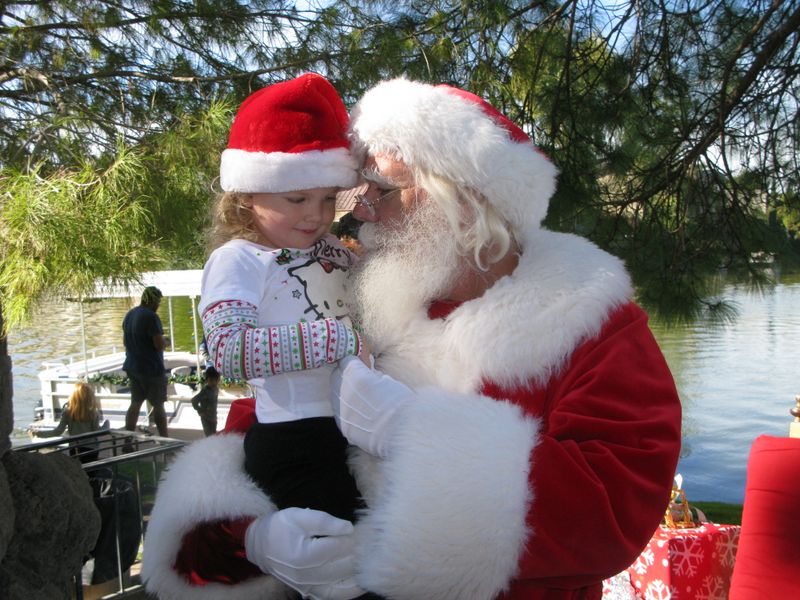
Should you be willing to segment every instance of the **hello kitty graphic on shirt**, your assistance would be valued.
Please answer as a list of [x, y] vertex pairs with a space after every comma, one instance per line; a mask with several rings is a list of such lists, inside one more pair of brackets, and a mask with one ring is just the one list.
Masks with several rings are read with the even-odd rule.
[[[305, 305], [303, 311], [303, 319], [311, 321], [326, 318], [348, 320], [349, 310], [345, 286], [347, 273], [353, 262], [353, 255], [343, 247], [330, 245], [326, 239], [322, 238], [316, 242], [309, 253], [300, 261], [287, 257], [292, 264], [287, 270], [289, 277], [288, 283], [293, 285], [292, 295], [295, 300]], [[275, 261], [279, 263], [283, 257], [279, 256]]]

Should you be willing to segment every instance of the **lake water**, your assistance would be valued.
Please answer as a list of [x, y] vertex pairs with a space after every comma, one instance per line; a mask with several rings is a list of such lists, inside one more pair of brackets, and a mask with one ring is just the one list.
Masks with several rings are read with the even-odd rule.
[[[742, 502], [748, 452], [753, 439], [761, 434], [786, 435], [795, 394], [800, 394], [800, 374], [797, 369], [800, 349], [800, 278], [794, 276], [760, 293], [753, 293], [738, 285], [727, 286], [723, 295], [738, 307], [738, 316], [733, 323], [715, 324], [704, 321], [673, 327], [652, 323], [653, 329], [676, 379], [684, 408], [684, 433], [682, 457], [679, 465], [688, 499]], [[81, 351], [80, 312], [77, 304], [68, 302], [49, 302], [42, 305], [28, 325], [9, 334], [9, 349], [13, 361], [15, 429], [13, 442], [27, 441], [24, 431], [31, 419], [39, 394], [37, 373], [43, 360]], [[121, 320], [134, 301], [122, 300], [104, 300], [84, 305], [88, 347], [121, 344]], [[188, 299], [172, 299], [175, 349], [194, 350], [191, 320], [191, 306]], [[168, 327], [168, 307], [165, 301], [160, 311], [163, 323]]]

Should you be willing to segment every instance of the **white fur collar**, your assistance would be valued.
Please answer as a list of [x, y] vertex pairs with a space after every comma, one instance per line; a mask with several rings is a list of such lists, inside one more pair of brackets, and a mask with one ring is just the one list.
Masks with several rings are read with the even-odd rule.
[[481, 297], [461, 305], [444, 320], [430, 321], [421, 309], [407, 327], [401, 343], [390, 344], [391, 350], [378, 358], [378, 367], [414, 386], [434, 383], [459, 392], [477, 391], [484, 379], [508, 387], [526, 383], [533, 379], [543, 384], [562, 367], [577, 345], [598, 333], [612, 309], [630, 300], [633, 292], [630, 279], [621, 260], [603, 251], [584, 238], [572, 235], [540, 230], [528, 238], [515, 273], [498, 281]]

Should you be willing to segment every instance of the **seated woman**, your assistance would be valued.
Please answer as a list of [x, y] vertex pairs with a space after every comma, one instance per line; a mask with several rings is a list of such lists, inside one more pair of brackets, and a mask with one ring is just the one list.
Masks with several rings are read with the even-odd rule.
[[[34, 431], [33, 436], [44, 438], [60, 436], [66, 429], [69, 436], [86, 433], [100, 429], [100, 424], [102, 417], [102, 412], [96, 399], [93, 388], [87, 382], [78, 382], [63, 409], [60, 422], [56, 428], [50, 431]], [[70, 446], [70, 455], [77, 456], [82, 463], [92, 462], [98, 459], [99, 452], [95, 446], [78, 446]]]

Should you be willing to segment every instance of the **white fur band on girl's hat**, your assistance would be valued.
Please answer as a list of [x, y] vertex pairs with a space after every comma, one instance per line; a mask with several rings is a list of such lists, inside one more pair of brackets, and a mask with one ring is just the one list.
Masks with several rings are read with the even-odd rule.
[[230, 131], [228, 146], [221, 155], [220, 184], [224, 191], [249, 193], [282, 192], [323, 187], [354, 187], [357, 181], [357, 162], [351, 154], [347, 137], [348, 118], [347, 111], [338, 93], [326, 79], [316, 74], [306, 74], [297, 78], [269, 86], [250, 95], [239, 108]]
[[399, 78], [380, 83], [365, 93], [351, 113], [351, 137], [355, 150], [372, 154], [386, 154], [407, 164], [443, 176], [457, 184], [477, 190], [501, 213], [510, 224], [522, 231], [537, 228], [546, 214], [548, 202], [555, 189], [557, 169], [533, 144], [525, 133], [488, 103], [471, 93], [446, 85], [435, 86]]

